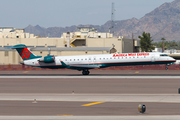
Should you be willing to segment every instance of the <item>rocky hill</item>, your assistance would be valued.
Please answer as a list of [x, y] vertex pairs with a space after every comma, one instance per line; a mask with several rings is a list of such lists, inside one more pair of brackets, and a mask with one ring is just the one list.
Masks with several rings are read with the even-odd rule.
[[[114, 34], [117, 36], [127, 36], [125, 37], [130, 38], [132, 37], [132, 33], [134, 33], [134, 37], [136, 38], [143, 33], [143, 31], [151, 33], [152, 37], [153, 37], [154, 41], [159, 41], [163, 36], [166, 40], [170, 41], [173, 40], [180, 41], [180, 36], [179, 38], [180, 30], [180, 0], [174, 0], [173, 2], [169, 3], [165, 3], [151, 12], [146, 14], [145, 16], [140, 19], [133, 18], [131, 19], [126, 20], [116, 21], [115, 22]], [[38, 25], [37, 26], [33, 26], [29, 25], [29, 26], [25, 28], [25, 31], [31, 33], [42, 36], [48, 36], [48, 34], [52, 37], [60, 37], [63, 32], [67, 32], [68, 31], [72, 32], [76, 31], [76, 28], [82, 26], [88, 26], [96, 28], [99, 32], [108, 32], [111, 25], [111, 21], [107, 21], [105, 24], [100, 26], [96, 25], [97, 26], [91, 25], [84, 25], [65, 27], [66, 28], [60, 27], [54, 27], [44, 28]]]

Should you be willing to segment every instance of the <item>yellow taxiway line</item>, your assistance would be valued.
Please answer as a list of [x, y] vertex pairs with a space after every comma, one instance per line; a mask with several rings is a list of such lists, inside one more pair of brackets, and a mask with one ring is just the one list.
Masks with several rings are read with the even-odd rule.
[[22, 73], [26, 73], [30, 71], [25, 71]]
[[59, 114], [56, 116], [74, 116], [72, 115], [59, 115]]
[[89, 106], [97, 104], [104, 103], [103, 101], [98, 101], [100, 102], [95, 102], [82, 105], [80, 106]]

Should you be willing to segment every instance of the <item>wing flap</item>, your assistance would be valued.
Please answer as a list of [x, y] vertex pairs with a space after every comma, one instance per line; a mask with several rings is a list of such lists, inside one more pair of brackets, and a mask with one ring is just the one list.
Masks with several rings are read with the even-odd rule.
[[100, 65], [67, 65], [62, 61], [60, 61], [63, 66], [67, 66], [67, 68], [72, 69], [91, 69], [100, 68], [102, 66]]
[[87, 69], [85, 68], [89, 69], [100, 68], [100, 65], [69, 65], [69, 67], [74, 68], [82, 68]]

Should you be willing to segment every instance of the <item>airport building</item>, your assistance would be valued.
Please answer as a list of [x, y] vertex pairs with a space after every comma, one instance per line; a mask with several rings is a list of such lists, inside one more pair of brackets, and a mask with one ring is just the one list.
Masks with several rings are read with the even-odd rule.
[[137, 52], [139, 51], [139, 47], [140, 45], [138, 40], [130, 39], [125, 39], [127, 38], [120, 36], [115, 38], [112, 34], [108, 33], [101, 33], [97, 32], [97, 30], [91, 27], [81, 27], [77, 28], [77, 32], [71, 32], [63, 33], [61, 37], [62, 38], [45, 38], [39, 37], [33, 34], [25, 33], [24, 29], [16, 29], [12, 27], [2, 27], [4, 28], [0, 28], [0, 56], [2, 56], [0, 60], [0, 65], [15, 64], [19, 64], [20, 61], [22, 61], [18, 54], [15, 50], [8, 49], [6, 48], [17, 44], [25, 44], [33, 53], [37, 55], [46, 56], [48, 53], [48, 51], [50, 47], [51, 54], [57, 56], [77, 55], [98, 54], [103, 54], [120, 53]]

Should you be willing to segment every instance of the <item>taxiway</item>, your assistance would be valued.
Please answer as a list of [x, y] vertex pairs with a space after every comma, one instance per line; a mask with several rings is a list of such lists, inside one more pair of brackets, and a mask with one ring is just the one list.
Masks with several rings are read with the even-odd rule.
[[[95, 70], [88, 76], [83, 76], [77, 71], [72, 71], [68, 70], [62, 71], [54, 71], [2, 71], [0, 74], [0, 119], [7, 120], [21, 119], [26, 120], [30, 119], [35, 120], [44, 120], [48, 119], [53, 120], [62, 119], [73, 120], [91, 120], [89, 119], [108, 120], [110, 119], [115, 120], [120, 119], [129, 120], [134, 119], [143, 120], [158, 119], [156, 120], [167, 119], [176, 120], [180, 119], [179, 113], [180, 109], [180, 96], [177, 90], [180, 88], [179, 71], [113, 71], [101, 71]], [[147, 110], [145, 114], [140, 114], [137, 109], [139, 104], [146, 104]]]

